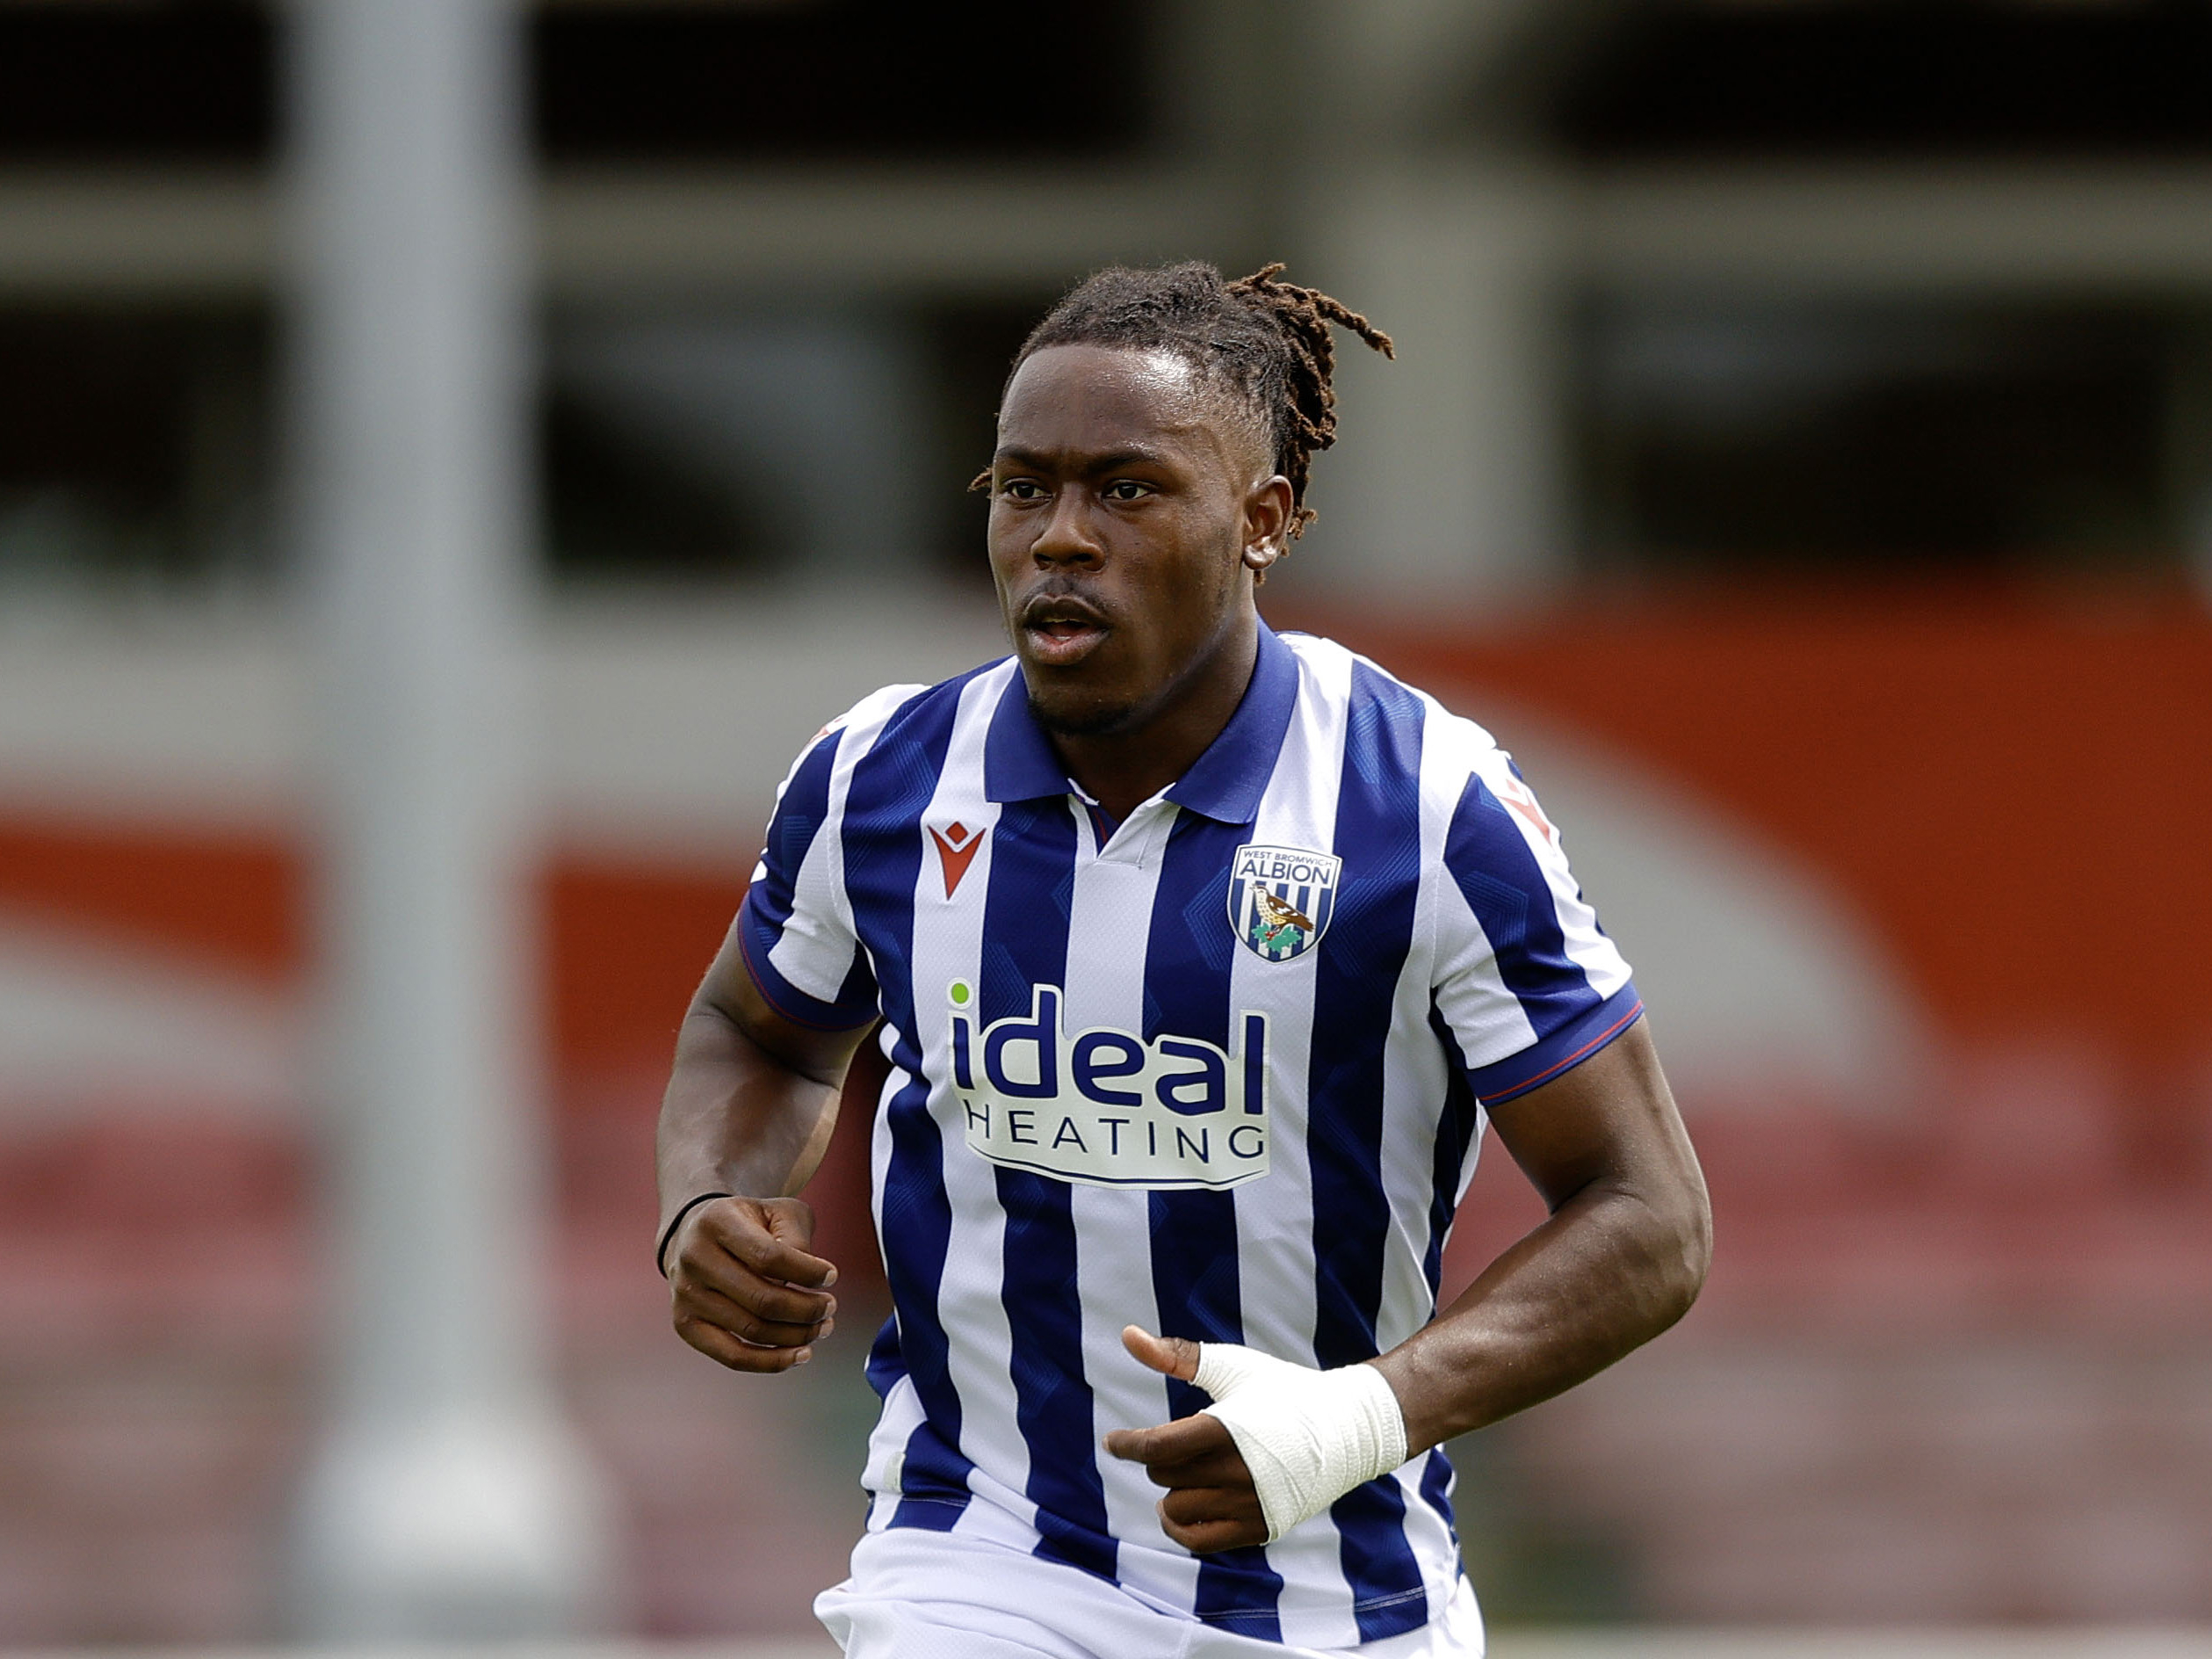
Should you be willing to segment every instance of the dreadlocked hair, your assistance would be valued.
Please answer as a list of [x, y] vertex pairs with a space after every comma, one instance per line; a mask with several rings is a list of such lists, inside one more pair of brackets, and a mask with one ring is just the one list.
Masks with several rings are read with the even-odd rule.
[[1116, 265], [1096, 272], [1066, 293], [1030, 335], [1015, 359], [1015, 369], [1038, 350], [1058, 345], [1083, 344], [1173, 352], [1224, 387], [1267, 424], [1276, 468], [1291, 485], [1294, 509], [1288, 534], [1295, 539], [1317, 515], [1305, 502], [1312, 455], [1333, 446], [1335, 433], [1333, 325], [1347, 330], [1388, 359], [1396, 355], [1391, 337], [1327, 293], [1276, 279], [1285, 266], [1276, 262], [1248, 276], [1230, 281], [1211, 264], [1192, 260], [1149, 270]]

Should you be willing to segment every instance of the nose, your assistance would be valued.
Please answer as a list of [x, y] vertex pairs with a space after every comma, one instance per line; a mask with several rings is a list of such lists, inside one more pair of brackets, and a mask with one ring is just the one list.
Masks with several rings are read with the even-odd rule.
[[1096, 566], [1104, 557], [1105, 549], [1092, 521], [1087, 493], [1081, 489], [1068, 488], [1059, 490], [1031, 546], [1032, 559], [1041, 567]]

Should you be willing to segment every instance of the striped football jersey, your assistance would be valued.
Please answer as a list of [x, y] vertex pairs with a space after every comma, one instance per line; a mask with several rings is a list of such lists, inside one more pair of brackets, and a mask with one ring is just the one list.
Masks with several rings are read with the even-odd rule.
[[1248, 1635], [1316, 1648], [1347, 1647], [1418, 1628], [1445, 1604], [1458, 1577], [1448, 1460], [1437, 1449], [1352, 1492], [1271, 1546], [1196, 1557], [1164, 1536], [1146, 1470], [1103, 1453], [1102, 1435], [1193, 1413], [1207, 1397], [1129, 1358], [1117, 1337], [1131, 1322], [1170, 1336], [1237, 1343], [1322, 1368], [1369, 1359], [1434, 1317], [1441, 1255], [1492, 1105], [1539, 1086], [1604, 1047], [1641, 1011], [1627, 967], [1577, 889], [1555, 832], [1507, 756], [1483, 730], [1332, 641], [1262, 630], [1254, 680], [1230, 723], [1182, 779], [1114, 825], [1073, 785], [1032, 715], [1011, 658], [930, 688], [892, 687], [864, 700], [817, 738], [787, 777], [740, 922], [746, 960], [768, 999], [794, 1022], [848, 1030], [880, 1018], [889, 1070], [872, 1127], [873, 1204], [894, 1307], [867, 1367], [884, 1403], [865, 1471], [870, 1526], [951, 1530], [1071, 1563], [1166, 1609]]

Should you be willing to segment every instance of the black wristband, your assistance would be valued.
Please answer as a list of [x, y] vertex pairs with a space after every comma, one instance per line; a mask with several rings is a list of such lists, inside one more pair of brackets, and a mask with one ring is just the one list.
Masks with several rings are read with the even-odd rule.
[[664, 1279], [669, 1276], [665, 1263], [665, 1252], [668, 1245], [686, 1216], [699, 1205], [714, 1199], [734, 1197], [732, 1193], [722, 1192], [709, 1192], [696, 1195], [684, 1203], [669, 1222], [661, 1236], [656, 1250], [656, 1267]]

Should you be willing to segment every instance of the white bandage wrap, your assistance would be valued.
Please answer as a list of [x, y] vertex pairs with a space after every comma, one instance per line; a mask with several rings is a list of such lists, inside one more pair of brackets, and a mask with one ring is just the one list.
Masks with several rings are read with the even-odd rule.
[[1201, 1344], [1195, 1383], [1217, 1402], [1207, 1410], [1227, 1427], [1254, 1479], [1271, 1543], [1357, 1486], [1398, 1468], [1406, 1459], [1407, 1443], [1403, 1413], [1387, 1380], [1375, 1366], [1361, 1363], [1322, 1371], [1284, 1361], [1235, 1344]]

